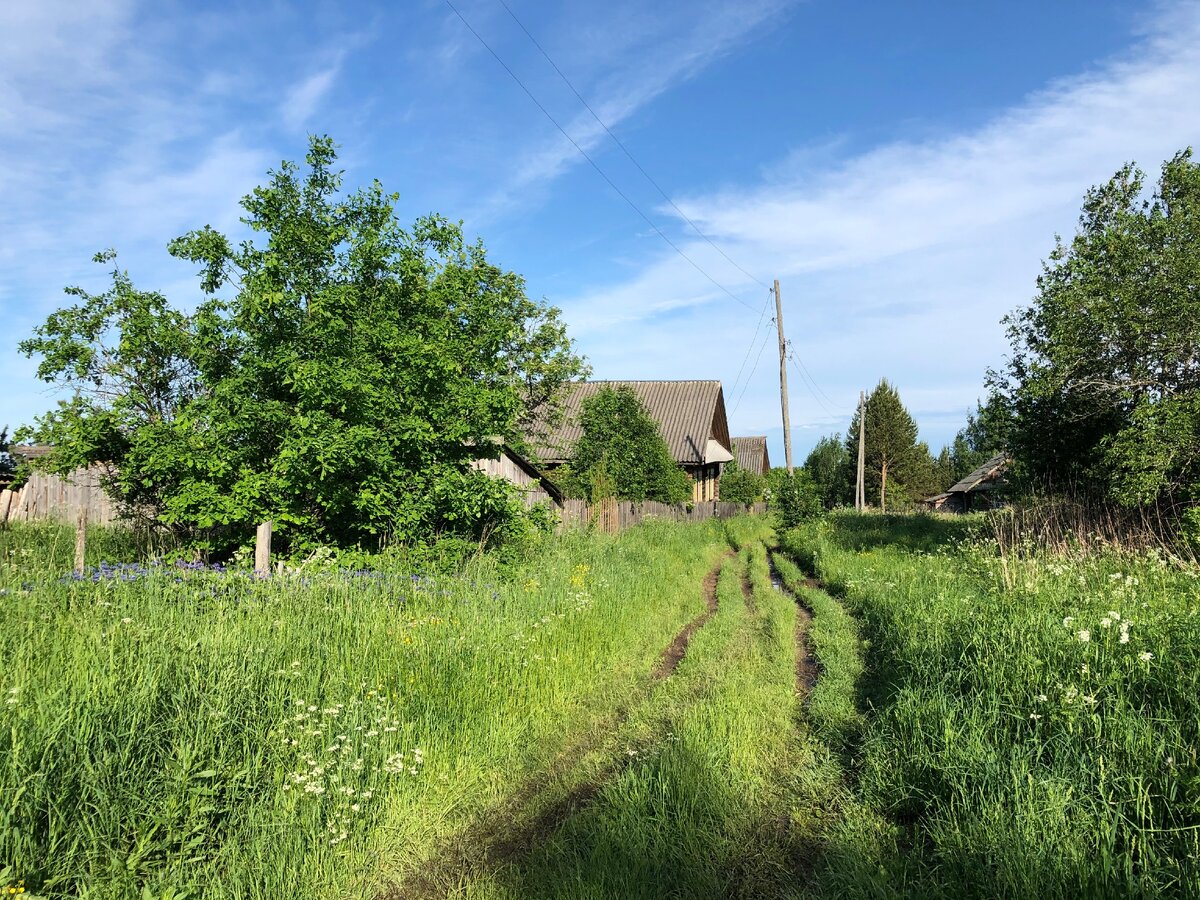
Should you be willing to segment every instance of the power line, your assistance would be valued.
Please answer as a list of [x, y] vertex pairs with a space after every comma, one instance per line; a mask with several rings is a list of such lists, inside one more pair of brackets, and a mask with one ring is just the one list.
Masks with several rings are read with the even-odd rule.
[[587, 111], [638, 170], [672, 208], [696, 233], [728, 262], [744, 275], [764, 288], [770, 290], [769, 286], [741, 266], [706, 235], [700, 229], [693, 220], [682, 211], [658, 183], [637, 160], [626, 146], [600, 117], [534, 36], [504, 0], [497, 0], [513, 20], [517, 24]]
[[731, 396], [736, 393], [741, 380], [742, 374], [749, 359], [763, 322], [770, 301], [764, 300], [763, 306], [754, 333], [750, 342], [730, 391]]
[[[737, 399], [732, 410], [730, 411], [730, 415], [734, 414], [740, 406], [741, 402], [745, 395], [760, 361], [763, 353], [771, 337], [771, 331], [769, 327], [764, 333], [763, 340], [753, 366], [742, 388], [741, 393]], [[774, 320], [770, 323], [774, 326]]]
[[807, 369], [803, 362], [795, 352], [794, 346], [789, 343], [789, 351], [795, 363], [804, 371], [817, 393], [831, 404], [835, 403], [824, 392], [811, 374]]
[[796, 368], [797, 373], [800, 374], [802, 383], [804, 383], [809, 392], [826, 413], [832, 417], [836, 417], [838, 413], [834, 412], [822, 399], [816, 384], [807, 373], [807, 371], [802, 369], [798, 364], [798, 360], [793, 354], [789, 353], [788, 357]]
[[450, 0], [443, 0], [482, 45], [502, 67], [546, 117], [614, 191], [680, 256], [716, 287], [736, 302], [753, 311], [753, 307], [735, 295], [710, 275], [661, 230], [638, 205], [618, 187], [615, 183], [545, 107], [519, 77], [473, 27], [469, 22]]

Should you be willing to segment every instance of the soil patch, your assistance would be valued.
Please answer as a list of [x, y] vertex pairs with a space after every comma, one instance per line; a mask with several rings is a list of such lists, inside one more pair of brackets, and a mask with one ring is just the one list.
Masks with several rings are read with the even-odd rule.
[[744, 600], [748, 611], [753, 615], [757, 613], [757, 606], [753, 594], [753, 590], [749, 576], [749, 566], [744, 566], [741, 578], [741, 584]]
[[812, 618], [811, 612], [797, 601], [797, 621], [795, 634], [796, 648], [795, 682], [797, 696], [806, 697], [814, 687], [820, 674], [819, 666], [809, 651], [808, 642], [808, 633]]
[[[706, 610], [694, 619], [679, 632], [669, 646], [663, 651], [659, 664], [652, 673], [652, 678], [657, 681], [662, 680], [674, 673], [685, 654], [692, 637], [716, 612], [718, 608], [716, 588], [721, 565], [719, 565], [704, 579], [703, 588], [706, 604]], [[722, 563], [731, 555], [727, 554]]]
[[[523, 858], [554, 833], [574, 814], [589, 804], [609, 782], [642, 756], [649, 747], [639, 747], [611, 758], [596, 774], [530, 814], [539, 797], [552, 791], [554, 786], [569, 776], [573, 761], [598, 749], [629, 718], [632, 706], [621, 707], [599, 727], [571, 742], [546, 771], [528, 779], [507, 800], [476, 823], [442, 843], [425, 865], [404, 881], [380, 892], [375, 900], [424, 900], [446, 896], [454, 887], [463, 883], [472, 873], [495, 869]], [[716, 591], [718, 575], [730, 553], [703, 580], [706, 610], [686, 625], [662, 653], [658, 664], [650, 675], [654, 684], [672, 675], [685, 655], [692, 636], [716, 613], [718, 606]]]

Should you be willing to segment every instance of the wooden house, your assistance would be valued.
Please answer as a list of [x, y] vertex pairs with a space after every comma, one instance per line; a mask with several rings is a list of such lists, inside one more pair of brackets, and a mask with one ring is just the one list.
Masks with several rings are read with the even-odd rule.
[[993, 492], [1003, 484], [1003, 476], [1008, 464], [1008, 459], [1003, 453], [993, 457], [944, 492], [921, 501], [931, 510], [960, 513], [993, 508], [999, 505]]
[[714, 380], [691, 381], [606, 381], [576, 382], [567, 386], [563, 399], [561, 420], [543, 424], [530, 437], [542, 466], [552, 468], [569, 461], [582, 434], [580, 419], [583, 402], [604, 388], [631, 387], [656, 422], [673, 459], [693, 480], [693, 502], [719, 500], [719, 481], [722, 467], [733, 458], [721, 382]]
[[739, 467], [756, 475], [765, 476], [770, 469], [769, 455], [766, 436], [745, 436], [733, 438], [733, 448]]

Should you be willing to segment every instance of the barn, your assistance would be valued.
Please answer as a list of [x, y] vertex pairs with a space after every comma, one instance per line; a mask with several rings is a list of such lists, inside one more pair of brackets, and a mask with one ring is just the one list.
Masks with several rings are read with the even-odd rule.
[[960, 513], [995, 508], [999, 503], [994, 492], [1003, 485], [1003, 477], [1009, 461], [1005, 455], [998, 454], [970, 473], [946, 491], [922, 501], [928, 508], [939, 511]]

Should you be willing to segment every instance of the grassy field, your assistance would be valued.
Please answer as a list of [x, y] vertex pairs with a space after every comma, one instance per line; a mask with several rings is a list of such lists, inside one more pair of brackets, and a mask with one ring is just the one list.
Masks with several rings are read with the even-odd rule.
[[522, 562], [424, 560], [423, 575], [398, 556], [377, 557], [369, 570], [311, 566], [270, 578], [183, 564], [100, 564], [146, 551], [120, 532], [96, 532], [89, 543], [95, 568], [82, 580], [66, 576], [74, 544], [67, 529], [17, 527], [0, 533], [0, 891], [21, 884], [36, 897], [138, 898], [548, 898], [1119, 897], [1200, 896], [1200, 577], [1151, 554], [1000, 552], [971, 519], [837, 514], [778, 536], [763, 518], [694, 525], [648, 523], [616, 537], [576, 533], [551, 540]]
[[972, 536], [970, 519], [839, 515], [785, 535], [784, 549], [819, 574], [834, 597], [814, 623], [854, 615], [863, 640], [864, 672], [856, 679], [856, 707], [821, 710], [821, 732], [839, 746], [858, 801], [891, 824], [866, 842], [861, 829], [837, 826], [827, 842], [815, 892], [831, 896], [988, 897], [1133, 897], [1200, 896], [1200, 582], [1195, 572], [1155, 557], [1111, 552], [1070, 558], [1033, 552], [999, 555], [995, 546]]
[[[646, 525], [615, 538], [572, 534], [550, 544], [525, 565], [501, 572], [485, 558], [455, 575], [428, 579], [409, 572], [312, 572], [259, 581], [245, 574], [162, 566], [104, 567], [84, 582], [64, 578], [73, 542], [63, 529], [15, 527], [0, 533], [0, 798], [0, 859], [32, 892], [56, 897], [368, 897], [417, 865], [441, 841], [505, 797], [523, 776], [549, 766], [575, 736], [603, 727], [616, 708], [645, 692], [662, 647], [705, 606], [700, 584], [728, 546], [719, 524], [696, 526]], [[112, 534], [92, 542], [97, 554], [135, 549]]]

